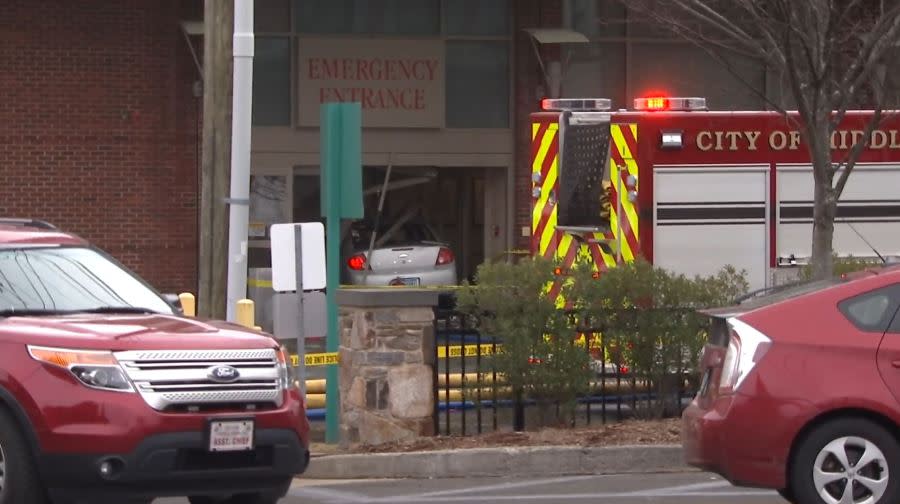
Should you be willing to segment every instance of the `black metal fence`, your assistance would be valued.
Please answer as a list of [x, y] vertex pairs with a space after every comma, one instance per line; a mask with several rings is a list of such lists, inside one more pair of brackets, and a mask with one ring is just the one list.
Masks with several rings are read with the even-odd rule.
[[[455, 311], [451, 302], [445, 301], [436, 309], [435, 316], [435, 433], [441, 435], [468, 435], [499, 431], [519, 431], [539, 422], [540, 412], [536, 401], [515, 397], [489, 356], [502, 350], [502, 341], [479, 330], [477, 318]], [[579, 397], [573, 413], [566, 423], [573, 427], [639, 418], [678, 416], [694, 394], [699, 380], [691, 371], [690, 351], [680, 352], [675, 364], [669, 363], [667, 373], [642, 373], [630, 368], [627, 359], [623, 356], [625, 348], [632, 343], [618, 336], [606, 336], [597, 330], [582, 328], [583, 349], [591, 355], [592, 377], [588, 392]], [[555, 403], [557, 415], [561, 404]]]

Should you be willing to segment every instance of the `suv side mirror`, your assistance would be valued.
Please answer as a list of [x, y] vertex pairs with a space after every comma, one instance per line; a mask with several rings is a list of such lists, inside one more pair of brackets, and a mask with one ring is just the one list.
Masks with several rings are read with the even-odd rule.
[[183, 314], [183, 308], [181, 304], [180, 297], [176, 294], [168, 293], [164, 293], [162, 296], [179, 314]]

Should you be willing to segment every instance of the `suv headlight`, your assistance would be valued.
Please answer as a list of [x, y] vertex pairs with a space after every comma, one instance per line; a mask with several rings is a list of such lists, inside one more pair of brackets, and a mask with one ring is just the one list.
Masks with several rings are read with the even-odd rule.
[[75, 376], [80, 382], [89, 387], [104, 390], [128, 392], [133, 392], [134, 388], [118, 362], [111, 352], [54, 348], [34, 346], [29, 345], [28, 350], [31, 357], [38, 361], [59, 367], [67, 370]]

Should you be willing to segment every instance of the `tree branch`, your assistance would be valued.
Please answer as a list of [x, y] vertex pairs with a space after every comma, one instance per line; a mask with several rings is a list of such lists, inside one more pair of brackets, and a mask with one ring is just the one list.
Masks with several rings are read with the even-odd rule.
[[887, 78], [886, 73], [881, 76], [879, 81], [874, 84], [872, 88], [876, 100], [876, 104], [873, 116], [867, 123], [861, 141], [855, 143], [850, 150], [846, 158], [834, 169], [837, 171], [843, 167], [845, 171], [842, 171], [834, 188], [835, 192], [835, 197], [839, 199], [846, 185], [848, 179], [866, 146], [869, 144], [873, 132], [880, 124], [882, 120], [885, 97], [885, 87]]
[[864, 149], [869, 143], [872, 133], [881, 121], [882, 113], [880, 105], [874, 112], [872, 119], [868, 122], [864, 130], [864, 134], [862, 139], [854, 144], [850, 150], [846, 161], [839, 164], [835, 169], [837, 172], [842, 166], [845, 170], [841, 172], [834, 189], [836, 199], [839, 199], [845, 187], [851, 173], [855, 167]]
[[869, 32], [863, 39], [863, 44], [858, 57], [853, 60], [841, 81], [840, 87], [846, 94], [848, 98], [854, 97], [859, 87], [866, 79], [877, 62], [884, 54], [888, 48], [896, 44], [900, 35], [900, 5], [892, 7], [887, 13], [880, 16]]
[[[803, 83], [801, 82], [797, 66], [793, 59], [792, 50], [785, 51], [786, 57], [786, 64], [785, 66], [798, 108], [801, 115], [807, 122], [814, 117], [806, 95], [803, 91]], [[791, 44], [791, 31], [788, 30], [783, 34], [785, 47], [790, 48]], [[809, 124], [804, 126], [808, 128]]]
[[[772, 53], [766, 51], [764, 44], [751, 38], [740, 27], [736, 26], [728, 19], [697, 0], [675, 0], [672, 5], [687, 14], [707, 24], [723, 22], [726, 27], [719, 25], [714, 27], [733, 42], [735, 37], [746, 39], [736, 44], [729, 44], [722, 41], [688, 25], [666, 11], [661, 11], [654, 5], [646, 5], [640, 2], [619, 0], [631, 10], [650, 17], [656, 22], [697, 47], [724, 66], [726, 70], [763, 102], [792, 121], [784, 107], [770, 99], [768, 95], [746, 81], [744, 77], [738, 73], [732, 63], [734, 54], [739, 54], [755, 59], [761, 59], [764, 64], [773, 58]], [[743, 8], [750, 12], [748, 16], [754, 18], [753, 24], [771, 26], [770, 22], [762, 16], [752, 0], [734, 0]], [[784, 68], [783, 54], [778, 50], [777, 45], [773, 45], [777, 68]], [[734, 31], [729, 31], [729, 27], [733, 27]], [[695, 7], [704, 9], [699, 11]]]

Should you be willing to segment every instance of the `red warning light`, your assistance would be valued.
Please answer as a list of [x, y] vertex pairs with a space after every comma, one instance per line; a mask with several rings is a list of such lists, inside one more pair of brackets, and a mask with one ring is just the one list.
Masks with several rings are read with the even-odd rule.
[[690, 111], [707, 110], [706, 99], [698, 97], [672, 97], [658, 95], [642, 98], [635, 98], [634, 103], [635, 110], [642, 111]]
[[649, 110], [665, 110], [669, 108], [669, 102], [667, 98], [663, 97], [650, 97], [646, 99], [646, 108]]

